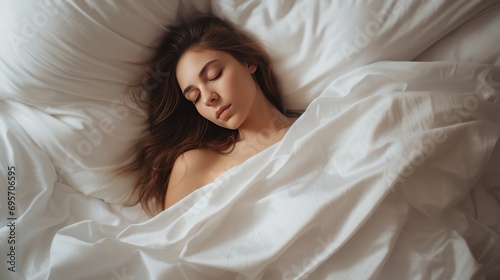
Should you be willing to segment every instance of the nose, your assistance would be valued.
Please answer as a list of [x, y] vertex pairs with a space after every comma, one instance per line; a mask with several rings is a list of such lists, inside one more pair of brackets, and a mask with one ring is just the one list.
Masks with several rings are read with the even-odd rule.
[[204, 96], [204, 97], [203, 101], [206, 106], [211, 106], [215, 105], [215, 104], [219, 98], [219, 96], [216, 92], [210, 91]]

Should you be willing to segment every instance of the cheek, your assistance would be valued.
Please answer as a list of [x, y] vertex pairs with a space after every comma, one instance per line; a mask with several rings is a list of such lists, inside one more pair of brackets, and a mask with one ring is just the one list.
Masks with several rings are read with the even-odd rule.
[[[201, 104], [199, 104], [203, 106], [197, 107], [198, 114], [199, 113], [203, 118], [211, 120], [210, 115], [206, 107]], [[202, 102], [201, 100], [200, 102]]]
[[250, 76], [243, 78], [242, 81], [240, 83], [241, 87], [240, 87], [242, 91], [240, 92], [245, 96], [241, 97], [247, 101], [244, 101], [250, 103], [253, 99], [255, 97], [256, 91], [256, 84], [252, 77]]
[[248, 94], [255, 92], [255, 83], [252, 76], [242, 71], [237, 73], [228, 79], [224, 84], [225, 88], [231, 91], [233, 96], [237, 96], [238, 98], [242, 98], [249, 97]]

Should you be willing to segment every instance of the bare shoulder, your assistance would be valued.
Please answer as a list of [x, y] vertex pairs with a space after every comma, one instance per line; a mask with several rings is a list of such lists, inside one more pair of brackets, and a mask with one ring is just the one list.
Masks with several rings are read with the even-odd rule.
[[204, 168], [207, 166], [206, 164], [213, 160], [215, 153], [209, 150], [203, 149], [193, 149], [195, 150], [190, 150], [182, 154], [179, 157], [176, 161], [174, 165], [174, 169], [177, 164], [186, 166], [197, 169]]
[[211, 182], [207, 175], [209, 172], [210, 162], [214, 160], [214, 153], [211, 151], [203, 149], [197, 149], [188, 151], [182, 154], [176, 159], [170, 177], [167, 189], [165, 204], [165, 208], [166, 208], [174, 204], [197, 189]]

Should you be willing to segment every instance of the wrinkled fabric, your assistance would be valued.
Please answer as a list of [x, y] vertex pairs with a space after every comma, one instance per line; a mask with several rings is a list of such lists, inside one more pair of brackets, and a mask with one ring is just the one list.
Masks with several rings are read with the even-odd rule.
[[[146, 218], [139, 205], [132, 207], [108, 203], [80, 192], [58, 176], [49, 155], [33, 142], [40, 130], [28, 130], [13, 112], [35, 113], [35, 108], [8, 101], [0, 102], [1, 181], [6, 182], [6, 167], [16, 166], [16, 273], [8, 273], [9, 263], [2, 261], [0, 267], [2, 278], [37, 279], [397, 279], [494, 279], [499, 276], [500, 244], [500, 149], [498, 143], [500, 128], [499, 69], [493, 66], [450, 62], [379, 62], [353, 71], [333, 81], [292, 126], [282, 140], [249, 159], [151, 219]], [[5, 258], [10, 229], [4, 225], [0, 230], [0, 247]], [[8, 221], [8, 212], [1, 211], [1, 221]], [[44, 119], [45, 124], [50, 127], [50, 119]], [[266, 142], [264, 133], [258, 141]]]

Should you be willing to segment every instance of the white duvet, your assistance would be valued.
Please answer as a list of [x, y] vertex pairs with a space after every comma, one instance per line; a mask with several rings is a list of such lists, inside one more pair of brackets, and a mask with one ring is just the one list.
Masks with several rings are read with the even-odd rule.
[[[72, 133], [59, 120], [36, 108], [14, 101], [0, 101], [0, 180], [15, 180], [15, 190], [9, 197], [15, 196], [15, 211], [10, 216], [6, 199], [2, 199], [0, 219], [8, 224], [0, 229], [0, 279], [347, 279], [497, 279], [500, 275], [500, 155], [500, 124], [499, 69], [493, 66], [450, 62], [379, 62], [355, 70], [335, 80], [314, 100], [281, 141], [224, 174], [152, 219], [147, 219], [138, 206], [126, 207], [85, 195], [59, 175], [52, 159], [59, 150], [49, 149], [53, 133]], [[15, 174], [8, 174], [7, 167], [15, 167]], [[120, 179], [109, 180], [120, 188]], [[257, 141], [266, 141], [264, 134]], [[59, 128], [46, 131], [43, 127]]]

